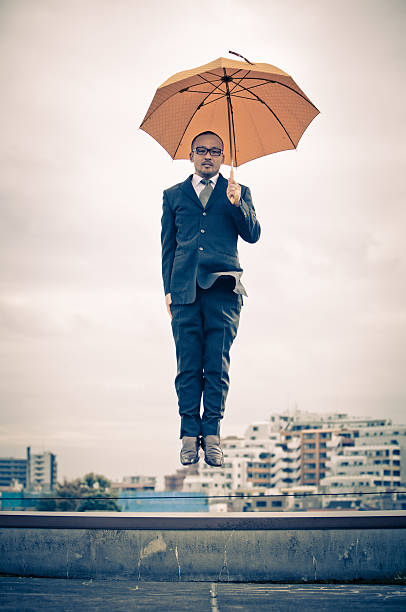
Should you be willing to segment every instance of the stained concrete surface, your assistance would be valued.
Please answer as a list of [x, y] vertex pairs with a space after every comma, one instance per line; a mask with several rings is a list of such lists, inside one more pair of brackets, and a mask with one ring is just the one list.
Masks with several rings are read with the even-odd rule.
[[97, 579], [157, 581], [256, 582], [343, 582], [352, 580], [387, 583], [406, 576], [406, 529], [288, 530], [250, 531], [177, 530], [48, 529], [0, 528], [0, 574], [7, 575], [90, 580]]
[[248, 584], [191, 582], [187, 583], [97, 580], [4, 577], [0, 578], [0, 607], [3, 612], [38, 612], [44, 610], [51, 612], [90, 611], [148, 611], [182, 612], [197, 609], [201, 612], [228, 612], [241, 610], [249, 612], [283, 612], [296, 611], [305, 612], [343, 610], [354, 612], [397, 611], [406, 612], [406, 587], [394, 585], [348, 585], [314, 584], [310, 585], [296, 584]]

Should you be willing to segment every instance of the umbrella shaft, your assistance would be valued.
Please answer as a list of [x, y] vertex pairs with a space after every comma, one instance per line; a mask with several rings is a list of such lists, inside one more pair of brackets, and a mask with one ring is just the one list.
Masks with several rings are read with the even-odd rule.
[[[231, 166], [237, 166], [236, 154], [235, 145], [235, 132], [234, 123], [233, 110], [229, 88], [229, 83], [225, 80], [226, 91], [227, 105], [228, 118], [229, 136], [230, 154], [231, 162]], [[226, 72], [224, 71], [226, 76]]]

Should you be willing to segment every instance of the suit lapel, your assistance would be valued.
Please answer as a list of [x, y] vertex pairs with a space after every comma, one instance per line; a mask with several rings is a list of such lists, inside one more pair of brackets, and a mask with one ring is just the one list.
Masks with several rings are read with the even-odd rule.
[[189, 176], [180, 186], [184, 194], [190, 198], [193, 202], [199, 206], [199, 208], [207, 210], [209, 208], [221, 197], [225, 197], [228, 182], [220, 173], [214, 189], [205, 207], [204, 208], [202, 204], [196, 193], [192, 184], [192, 175]]
[[191, 200], [201, 208], [203, 208], [203, 206], [196, 193], [192, 184], [192, 180], [191, 180], [193, 175], [191, 175], [181, 184], [181, 188], [184, 194], [190, 198]]

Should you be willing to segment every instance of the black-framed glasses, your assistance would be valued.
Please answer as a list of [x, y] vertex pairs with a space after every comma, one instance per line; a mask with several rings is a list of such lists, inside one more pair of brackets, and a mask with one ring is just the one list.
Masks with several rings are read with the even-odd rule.
[[207, 155], [205, 154], [210, 153], [211, 156], [216, 157], [220, 156], [223, 152], [221, 148], [215, 147], [209, 148], [202, 146], [198, 146], [191, 150], [196, 153], [200, 156]]

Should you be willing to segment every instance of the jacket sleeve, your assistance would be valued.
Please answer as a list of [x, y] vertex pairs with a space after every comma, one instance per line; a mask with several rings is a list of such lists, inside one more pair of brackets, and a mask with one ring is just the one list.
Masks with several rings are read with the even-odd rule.
[[162, 257], [162, 275], [165, 295], [170, 293], [170, 285], [174, 256], [176, 248], [176, 234], [175, 219], [166, 192], [163, 193], [163, 210], [161, 222], [161, 235]]
[[260, 225], [256, 217], [255, 209], [253, 205], [250, 189], [247, 187], [242, 187], [240, 206], [231, 205], [232, 213], [238, 232], [242, 239], [250, 243], [254, 243], [258, 241], [261, 231]]

